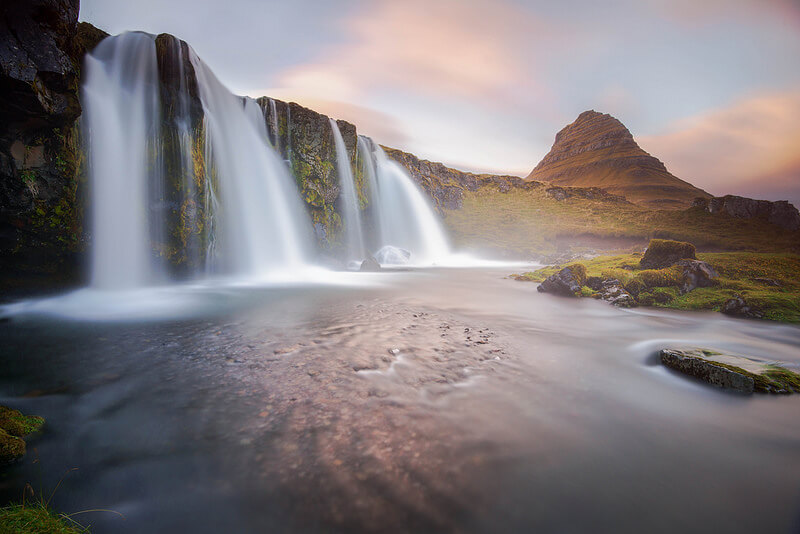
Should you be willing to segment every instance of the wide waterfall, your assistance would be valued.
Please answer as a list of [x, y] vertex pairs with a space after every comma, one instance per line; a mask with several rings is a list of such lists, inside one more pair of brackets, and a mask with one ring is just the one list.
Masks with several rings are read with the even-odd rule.
[[337, 170], [341, 188], [346, 250], [346, 261], [358, 261], [364, 259], [364, 233], [362, 227], [361, 211], [355, 181], [344, 141], [336, 121], [331, 118], [330, 122], [336, 150]]
[[162, 272], [170, 271], [175, 278], [192, 279], [212, 274], [263, 279], [278, 271], [295, 271], [310, 261], [312, 240], [310, 223], [289, 170], [269, 143], [263, 111], [252, 99], [243, 99], [230, 93], [186, 44], [167, 35], [165, 52], [156, 53], [160, 37], [137, 32], [106, 38], [87, 59], [82, 95], [86, 116], [84, 126], [88, 136], [93, 247], [91, 266], [91, 286], [107, 290], [148, 286], [162, 281]]
[[448, 258], [451, 253], [446, 235], [439, 221], [424, 194], [417, 186], [402, 166], [388, 158], [382, 148], [367, 137], [361, 137], [359, 146], [365, 151], [362, 158], [368, 183], [374, 179], [373, 200], [373, 211], [378, 238], [376, 257], [381, 263], [399, 263], [403, 255], [397, 253], [397, 248], [412, 253], [407, 261], [418, 265], [438, 263]]

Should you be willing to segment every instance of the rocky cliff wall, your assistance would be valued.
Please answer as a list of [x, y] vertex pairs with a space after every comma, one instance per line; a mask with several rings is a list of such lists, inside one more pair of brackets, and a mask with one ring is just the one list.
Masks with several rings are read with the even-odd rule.
[[721, 197], [705, 198], [699, 198], [694, 201], [693, 206], [713, 214], [719, 213], [742, 219], [760, 218], [778, 226], [790, 230], [800, 230], [800, 213], [797, 208], [787, 201], [775, 201], [757, 200], [731, 195]]
[[79, 86], [82, 57], [106, 35], [89, 24], [78, 23], [78, 0], [7, 0], [0, 8], [0, 162], [0, 271], [9, 276], [39, 274], [52, 278], [75, 276], [80, 255], [86, 246], [83, 234], [82, 177], [85, 171], [77, 120], [80, 115]]

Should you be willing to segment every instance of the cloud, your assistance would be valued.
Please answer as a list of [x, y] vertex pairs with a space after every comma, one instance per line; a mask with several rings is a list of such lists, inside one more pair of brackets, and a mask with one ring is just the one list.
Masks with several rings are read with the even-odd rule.
[[433, 2], [422, 0], [409, 0], [402, 2], [388, 1], [367, 3], [361, 11], [341, 22], [345, 40], [331, 46], [315, 59], [288, 69], [277, 76], [277, 85], [283, 90], [307, 93], [322, 92], [326, 98], [344, 101], [356, 100], [375, 88], [430, 95], [469, 98], [497, 98], [504, 94], [513, 94], [521, 83], [529, 90], [544, 91], [543, 87], [531, 82], [528, 43], [523, 43], [526, 37], [549, 34], [548, 29], [524, 10], [506, 2], [444, 0]]
[[678, 121], [661, 134], [639, 139], [644, 148], [660, 158], [674, 174], [716, 194], [745, 194], [765, 197], [788, 196], [795, 201], [800, 200], [800, 88], [788, 91], [763, 93], [742, 99], [726, 107]]

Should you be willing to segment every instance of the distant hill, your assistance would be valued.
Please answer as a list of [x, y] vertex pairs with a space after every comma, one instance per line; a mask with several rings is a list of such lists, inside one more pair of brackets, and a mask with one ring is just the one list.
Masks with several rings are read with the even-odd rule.
[[663, 163], [639, 147], [629, 130], [618, 120], [610, 115], [591, 110], [581, 113], [576, 120], [558, 132], [551, 150], [525, 179], [548, 182], [555, 185], [585, 187], [600, 187], [611, 193], [625, 196], [629, 201], [654, 207], [679, 209], [688, 207], [696, 197], [711, 198], [710, 194], [670, 174]]

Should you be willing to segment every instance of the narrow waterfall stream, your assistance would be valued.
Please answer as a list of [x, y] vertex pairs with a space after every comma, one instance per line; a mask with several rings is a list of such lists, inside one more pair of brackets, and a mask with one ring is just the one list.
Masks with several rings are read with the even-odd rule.
[[331, 118], [330, 122], [336, 150], [337, 168], [342, 195], [346, 251], [346, 258], [348, 262], [360, 262], [364, 257], [365, 251], [361, 212], [356, 185], [344, 140], [335, 119]]

